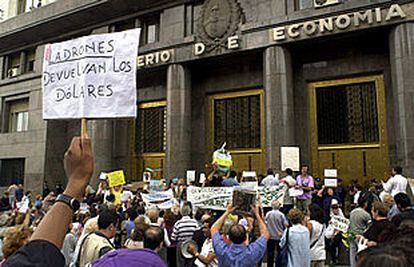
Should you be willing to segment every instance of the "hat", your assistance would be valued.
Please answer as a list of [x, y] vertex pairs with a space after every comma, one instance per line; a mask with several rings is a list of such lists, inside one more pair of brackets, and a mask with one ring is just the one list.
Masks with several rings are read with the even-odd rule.
[[147, 267], [166, 267], [166, 266], [162, 259], [154, 251], [147, 249], [118, 249], [106, 254], [101, 258], [92, 262], [90, 266], [95, 267], [101, 266], [110, 267], [124, 266]]
[[334, 199], [332, 199], [331, 204], [331, 206], [337, 205], [335, 206], [339, 205], [339, 204], [338, 200]]

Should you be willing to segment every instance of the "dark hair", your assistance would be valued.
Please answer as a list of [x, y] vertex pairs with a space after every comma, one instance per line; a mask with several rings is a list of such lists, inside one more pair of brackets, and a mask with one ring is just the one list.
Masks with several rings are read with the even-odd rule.
[[367, 205], [366, 211], [370, 212], [372, 207], [372, 203], [376, 200], [374, 195], [372, 192], [368, 191], [361, 193], [360, 196], [358, 200], [358, 206], [362, 208], [364, 208], [365, 205]]
[[411, 201], [407, 194], [403, 193], [399, 193], [394, 196], [394, 200], [396, 204], [397, 205], [404, 209], [405, 208], [412, 206]]
[[292, 176], [293, 174], [293, 170], [291, 168], [287, 168], [285, 171], [288, 175]]
[[144, 206], [140, 205], [136, 208], [136, 210], [138, 215], [145, 215], [146, 211]]
[[306, 167], [309, 172], [309, 165], [305, 164], [303, 164], [302, 166], [301, 164], [301, 169], [304, 167]]
[[119, 218], [116, 212], [112, 210], [104, 210], [99, 214], [98, 221], [98, 228], [101, 229], [106, 229], [112, 224], [116, 226]]
[[128, 213], [129, 220], [134, 221], [135, 219], [138, 215], [137, 211], [135, 210], [137, 209], [132, 208], [128, 208], [126, 211], [127, 215]]
[[152, 226], [147, 229], [144, 234], [144, 248], [155, 250], [156, 248], [160, 246], [164, 239], [164, 231], [159, 227]]
[[394, 166], [393, 169], [395, 173], [396, 171], [396, 173], [401, 175], [403, 170], [402, 167], [398, 166]]
[[267, 175], [273, 175], [274, 173], [273, 169], [269, 168], [267, 171]]
[[412, 249], [401, 245], [391, 244], [382, 244], [384, 245], [375, 246], [367, 249], [361, 252], [358, 257], [357, 267], [401, 267], [414, 266], [414, 257], [411, 257]]
[[215, 220], [211, 217], [207, 219], [203, 222], [203, 224], [207, 223], [209, 228], [211, 228], [215, 222]]
[[247, 236], [245, 228], [241, 225], [240, 224], [236, 224], [232, 226], [229, 231], [229, 239], [235, 244], [241, 244], [246, 240]]
[[115, 195], [113, 194], [111, 194], [106, 197], [106, 201], [111, 202], [111, 203], [115, 201]]
[[310, 218], [310, 219], [318, 222], [322, 224], [324, 223], [323, 209], [318, 205], [316, 204], [312, 204], [309, 206]]

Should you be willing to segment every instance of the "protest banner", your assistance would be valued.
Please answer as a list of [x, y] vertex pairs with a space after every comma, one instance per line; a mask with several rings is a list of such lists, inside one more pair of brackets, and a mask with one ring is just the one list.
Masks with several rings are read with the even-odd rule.
[[[64, 42], [46, 45], [44, 56], [42, 80], [43, 96], [43, 119], [96, 118], [136, 117], [137, 110], [136, 99], [136, 63], [140, 32], [140, 28], [123, 32], [88, 36]], [[86, 126], [86, 120], [82, 125]]]
[[113, 187], [125, 184], [126, 183], [125, 178], [125, 176], [123, 170], [118, 170], [120, 171], [115, 171], [107, 174], [108, 179], [108, 183], [109, 187]]
[[173, 193], [172, 189], [168, 189], [170, 190], [160, 192], [154, 191], [149, 192], [151, 193], [141, 193], [141, 196], [144, 202], [147, 203], [158, 203], [162, 202], [167, 201], [173, 198]]
[[285, 146], [280, 148], [281, 150], [281, 169], [284, 170], [288, 168], [292, 169], [294, 171], [299, 171], [300, 167], [300, 151], [299, 147], [289, 147]]
[[[187, 200], [191, 202], [196, 207], [207, 209], [220, 210], [225, 210], [227, 206], [232, 200], [233, 191], [235, 187], [194, 187], [192, 186], [187, 188]], [[284, 195], [287, 189], [286, 185], [281, 185], [269, 187], [258, 187], [257, 191], [260, 195], [263, 207], [271, 207], [271, 202], [274, 200], [278, 200], [282, 205]]]
[[331, 217], [331, 221], [332, 227], [336, 230], [340, 231], [344, 233], [348, 231], [349, 226], [350, 222], [349, 219], [345, 218], [346, 217], [338, 216], [335, 215]]

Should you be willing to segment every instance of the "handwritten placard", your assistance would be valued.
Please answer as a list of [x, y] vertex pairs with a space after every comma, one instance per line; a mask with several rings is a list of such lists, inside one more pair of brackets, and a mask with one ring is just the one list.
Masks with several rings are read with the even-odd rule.
[[324, 185], [327, 187], [337, 187], [337, 184], [338, 180], [334, 178], [325, 178], [324, 181]]
[[324, 169], [324, 176], [327, 177], [332, 178], [336, 178], [337, 176], [337, 169]]
[[194, 170], [187, 170], [186, 175], [187, 180], [187, 184], [190, 185], [190, 184], [195, 182], [196, 180], [196, 171]]
[[337, 215], [333, 216], [332, 217], [330, 223], [334, 229], [345, 233], [346, 232], [348, 231], [349, 226], [350, 222], [349, 219], [346, 218], [341, 216], [335, 216]]
[[126, 183], [125, 178], [125, 176], [123, 170], [118, 170], [120, 171], [115, 171], [107, 174], [109, 187], [113, 187], [125, 184]]
[[64, 42], [46, 45], [43, 64], [42, 82], [43, 94], [43, 119], [94, 118], [136, 117], [137, 110], [136, 99], [136, 60], [138, 52], [140, 29], [135, 29], [117, 33], [88, 36]]
[[300, 167], [300, 151], [299, 147], [289, 147], [285, 146], [280, 148], [281, 150], [281, 168], [282, 170], [286, 170], [288, 168], [292, 169], [294, 171], [299, 171]]

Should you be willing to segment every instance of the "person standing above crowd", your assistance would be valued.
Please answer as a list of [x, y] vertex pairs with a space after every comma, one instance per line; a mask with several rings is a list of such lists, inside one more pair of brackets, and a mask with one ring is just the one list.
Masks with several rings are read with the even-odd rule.
[[303, 212], [306, 212], [308, 208], [311, 203], [312, 196], [312, 192], [314, 189], [314, 181], [313, 177], [309, 175], [309, 166], [307, 165], [302, 165], [301, 170], [301, 174], [296, 177], [296, 184], [297, 188], [299, 188], [303, 190], [303, 195], [297, 197], [297, 208]]
[[230, 227], [229, 234], [229, 238], [232, 244], [228, 244], [224, 241], [219, 232], [224, 222], [229, 215], [237, 209], [230, 204], [222, 215], [214, 224], [211, 229], [214, 250], [218, 260], [219, 266], [251, 267], [256, 265], [263, 257], [266, 251], [267, 240], [269, 239], [269, 234], [266, 226], [258, 206], [253, 206], [252, 208], [259, 226], [260, 233], [260, 237], [253, 242], [247, 245], [248, 241], [248, 236], [244, 225], [236, 224]]
[[398, 166], [396, 166], [391, 169], [391, 176], [387, 182], [386, 183], [382, 182], [383, 187], [385, 192], [391, 193], [390, 194], [394, 197], [396, 194], [401, 193], [406, 193], [407, 191], [408, 179], [403, 176], [402, 175], [402, 168]]
[[234, 171], [231, 171], [229, 177], [223, 180], [222, 185], [223, 186], [228, 187], [235, 186], [239, 186], [239, 184], [236, 179], [237, 175], [238, 174]]
[[273, 209], [267, 213], [265, 217], [265, 221], [270, 235], [267, 246], [267, 267], [274, 267], [275, 257], [275, 249], [279, 255], [280, 250], [279, 243], [284, 231], [288, 225], [288, 222], [284, 214], [279, 210], [281, 205], [277, 200], [273, 200], [271, 204]]
[[280, 242], [280, 246], [282, 247], [286, 244], [288, 247], [288, 263], [287, 267], [303, 267], [311, 265], [310, 244], [310, 234], [308, 228], [303, 225], [306, 225], [305, 218], [304, 214], [297, 208], [294, 208], [289, 211], [288, 218], [292, 226], [286, 229]]
[[338, 202], [339, 200], [335, 193], [334, 189], [330, 187], [327, 187], [323, 186], [321, 190], [318, 191], [317, 196], [322, 199], [321, 200], [323, 211], [323, 220], [326, 225], [330, 220], [330, 216], [331, 206], [332, 201], [336, 200]]
[[[260, 185], [263, 186], [275, 186], [279, 184], [279, 180], [278, 179], [275, 175], [273, 169], [268, 169], [267, 172], [267, 176], [261, 181]], [[277, 175], [278, 177], [278, 174]]]

